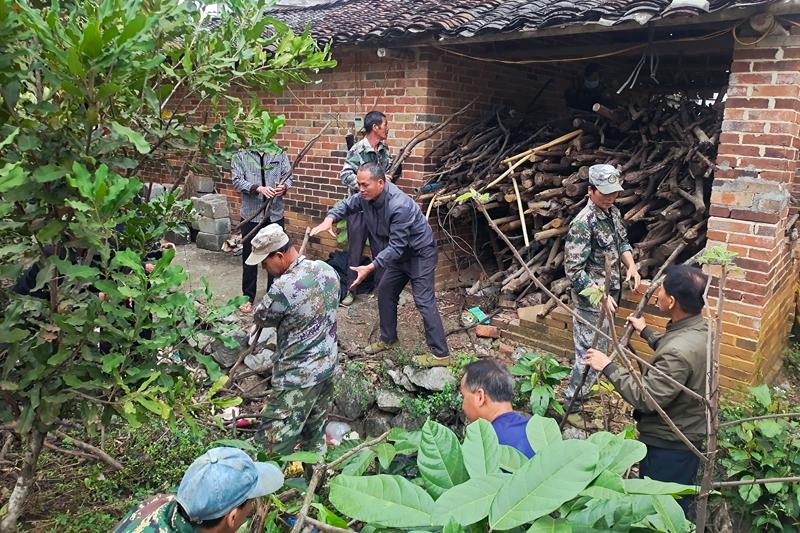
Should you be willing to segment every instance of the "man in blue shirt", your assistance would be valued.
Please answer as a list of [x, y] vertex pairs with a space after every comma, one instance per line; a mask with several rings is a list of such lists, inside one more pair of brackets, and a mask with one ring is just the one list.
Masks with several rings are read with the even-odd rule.
[[533, 457], [535, 453], [528, 440], [525, 430], [529, 417], [514, 411], [512, 405], [514, 382], [510, 373], [502, 364], [492, 359], [485, 359], [471, 363], [465, 367], [460, 387], [463, 400], [462, 408], [469, 422], [482, 418], [491, 423], [497, 435], [500, 444], [512, 446], [529, 458]]

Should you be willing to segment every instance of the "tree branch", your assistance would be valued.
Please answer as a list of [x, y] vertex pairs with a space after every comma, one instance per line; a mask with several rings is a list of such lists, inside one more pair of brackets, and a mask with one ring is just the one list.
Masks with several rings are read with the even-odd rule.
[[720, 488], [753, 485], [757, 485], [771, 483], [796, 483], [800, 482], [800, 476], [794, 476], [792, 477], [770, 478], [766, 478], [750, 480], [728, 481], [719, 481], [711, 483], [711, 488]]
[[771, 419], [780, 418], [800, 418], [800, 412], [793, 412], [789, 413], [782, 413], [759, 416], [745, 418], [726, 422], [719, 424], [719, 429], [720, 429], [740, 424], [752, 421]]
[[125, 467], [121, 463], [102, 450], [92, 445], [78, 439], [59, 430], [54, 430], [51, 433], [63, 439], [67, 439], [71, 440], [74, 446], [90, 454], [105, 463], [109, 466], [117, 470], [121, 470]]
[[345, 529], [333, 526], [319, 521], [307, 516], [304, 521], [306, 522], [317, 530], [326, 533], [357, 533], [350, 529]]
[[[643, 393], [646, 399], [652, 406], [663, 420], [670, 428], [675, 435], [704, 463], [708, 461], [707, 457], [701, 452], [697, 448], [675, 424], [653, 397], [644, 385], [641, 377], [634, 369], [629, 359], [622, 352], [621, 346], [616, 337], [616, 331], [612, 326], [611, 333], [613, 341], [613, 345], [634, 381]], [[610, 316], [610, 311], [604, 307], [604, 310], [612, 323], [614, 318]]]
[[297, 520], [292, 528], [291, 533], [300, 533], [304, 522], [306, 521], [308, 512], [316, 490], [322, 479], [324, 474], [330, 469], [340, 464], [365, 448], [376, 445], [384, 441], [389, 436], [389, 430], [376, 438], [365, 442], [355, 447], [329, 463], [315, 465], [313, 469], [313, 474], [308, 486], [302, 506], [297, 516]]
[[443, 129], [457, 117], [465, 112], [477, 101], [478, 97], [476, 97], [455, 113], [451, 114], [448, 118], [438, 125], [429, 127], [415, 135], [400, 151], [398, 155], [386, 173], [387, 176], [393, 176], [406, 157], [409, 155], [416, 145], [428, 139]]

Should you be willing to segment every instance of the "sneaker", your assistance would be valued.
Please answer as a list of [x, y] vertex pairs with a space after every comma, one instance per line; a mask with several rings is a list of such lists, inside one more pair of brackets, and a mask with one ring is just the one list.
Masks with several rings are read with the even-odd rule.
[[438, 357], [431, 353], [425, 353], [412, 358], [413, 363], [421, 367], [426, 367], [449, 366], [455, 362], [455, 358], [449, 355], [444, 357]]
[[398, 345], [400, 341], [394, 340], [396, 341], [389, 342], [379, 341], [371, 344], [365, 347], [364, 352], [369, 355], [373, 355], [392, 348]]
[[348, 292], [346, 296], [344, 297], [340, 303], [341, 306], [349, 307], [354, 301], [355, 298], [353, 293], [352, 292]]

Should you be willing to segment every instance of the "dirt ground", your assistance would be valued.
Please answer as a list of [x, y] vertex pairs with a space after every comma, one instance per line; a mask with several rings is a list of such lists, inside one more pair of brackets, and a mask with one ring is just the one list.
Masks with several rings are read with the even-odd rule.
[[[193, 244], [177, 246], [175, 262], [183, 266], [189, 275], [185, 285], [186, 290], [201, 288], [201, 278], [205, 278], [211, 287], [215, 303], [221, 304], [241, 294], [241, 256], [235, 256], [221, 252], [215, 252], [199, 249]], [[364, 346], [379, 339], [377, 300], [374, 294], [358, 295], [353, 305], [339, 308], [338, 326], [340, 348], [352, 357], [361, 354]], [[402, 346], [397, 350], [413, 354], [419, 353], [426, 350], [421, 316], [416, 310], [409, 285], [401, 296], [398, 314], [398, 334]], [[461, 297], [456, 290], [437, 293], [437, 303], [447, 332], [459, 328], [462, 309]], [[474, 351], [472, 344], [476, 339], [473, 333], [469, 335], [462, 332], [450, 335], [448, 341], [451, 351], [467, 350]], [[257, 302], [263, 297], [266, 281], [266, 274], [260, 271], [257, 296]], [[241, 321], [244, 326], [250, 323], [249, 317], [240, 314]], [[480, 345], [486, 348], [488, 343], [481, 340]]]

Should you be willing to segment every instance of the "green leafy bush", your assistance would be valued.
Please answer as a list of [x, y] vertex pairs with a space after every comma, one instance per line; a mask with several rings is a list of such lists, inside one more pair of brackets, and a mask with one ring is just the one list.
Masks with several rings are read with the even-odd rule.
[[[720, 464], [725, 470], [725, 477], [740, 480], [793, 476], [800, 472], [800, 423], [795, 419], [771, 418], [753, 421], [722, 428], [719, 434], [719, 444], [721, 452]], [[751, 531], [768, 532], [782, 532], [797, 531], [800, 527], [800, 484], [780, 483], [762, 484], [723, 489], [722, 494], [741, 523], [742, 530], [749, 523]], [[746, 402], [722, 409], [722, 421], [761, 416], [785, 412], [787, 407], [781, 399], [773, 395], [765, 384], [751, 390]]]
[[458, 418], [461, 412], [462, 400], [458, 387], [447, 382], [444, 386], [442, 391], [421, 395], [411, 398], [408, 397], [403, 399], [401, 405], [412, 417], [424, 419], [430, 417], [438, 421], [445, 423], [452, 422]]
[[403, 528], [417, 530], [440, 528], [447, 532], [496, 530], [561, 531], [657, 531], [686, 532], [690, 526], [674, 496], [695, 493], [693, 487], [644, 479], [622, 479], [626, 470], [645, 456], [646, 448], [642, 443], [604, 432], [594, 434], [587, 440], [562, 440], [556, 421], [535, 415], [527, 425], [528, 438], [537, 455], [530, 460], [513, 448], [500, 445], [491, 423], [480, 419], [467, 427], [463, 442], [448, 428], [429, 419], [418, 433], [399, 432], [394, 434], [394, 449], [416, 454], [419, 477], [411, 479], [402, 476], [383, 474], [365, 476], [341, 474], [331, 481], [329, 498], [332, 505], [342, 514], [365, 523], [367, 531]]
[[555, 400], [555, 386], [559, 384], [563, 378], [569, 375], [570, 369], [560, 365], [556, 359], [552, 356], [529, 353], [509, 369], [512, 375], [521, 378], [517, 382], [520, 394], [528, 394], [529, 403], [532, 414], [544, 416], [549, 406], [559, 414], [564, 415], [563, 407]]

